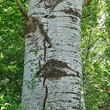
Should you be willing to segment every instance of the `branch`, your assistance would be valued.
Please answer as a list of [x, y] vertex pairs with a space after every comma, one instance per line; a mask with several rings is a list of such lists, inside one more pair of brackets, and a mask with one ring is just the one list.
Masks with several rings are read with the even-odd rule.
[[17, 1], [19, 0], [16, 0], [16, 2], [22, 15], [25, 19], [27, 22], [28, 20], [28, 16], [26, 12], [25, 12], [21, 6], [21, 4]]
[[88, 59], [88, 56], [90, 51], [91, 43], [92, 31], [91, 29], [90, 33], [88, 43], [86, 56], [86, 59]]
[[97, 60], [95, 63], [96, 64], [105, 54], [104, 52]]
[[83, 8], [89, 5], [93, 0], [83, 0], [83, 5], [82, 6]]
[[87, 15], [82, 18], [86, 18], [92, 15], [90, 14]]
[[98, 41], [100, 37], [99, 37], [89, 46], [91, 47]]

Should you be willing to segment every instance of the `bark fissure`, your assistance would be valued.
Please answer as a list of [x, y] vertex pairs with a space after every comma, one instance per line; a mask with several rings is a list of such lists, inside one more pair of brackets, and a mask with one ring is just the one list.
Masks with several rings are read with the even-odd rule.
[[44, 37], [44, 45], [43, 43], [44, 47], [44, 60], [46, 63], [46, 39]]
[[44, 36], [45, 42], [47, 42], [49, 44], [48, 48], [51, 48], [52, 47], [51, 40], [47, 33], [44, 29], [43, 27], [43, 23], [40, 23], [39, 19], [38, 21], [37, 19], [39, 27], [42, 35]]
[[[69, 94], [73, 94], [80, 95], [80, 92], [77, 93], [73, 92], [62, 92], [60, 93]], [[55, 92], [58, 93], [60, 92]]]
[[48, 88], [46, 84], [45, 96], [43, 104], [43, 110], [45, 110], [47, 97], [48, 97]]

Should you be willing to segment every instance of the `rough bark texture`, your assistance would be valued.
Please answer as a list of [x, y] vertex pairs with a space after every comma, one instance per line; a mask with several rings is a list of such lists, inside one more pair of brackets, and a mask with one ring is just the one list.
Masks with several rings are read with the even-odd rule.
[[27, 27], [27, 31], [25, 37], [25, 47], [24, 78], [22, 98], [22, 102], [24, 105], [26, 110], [45, 110], [45, 108], [48, 108], [48, 110], [80, 110], [80, 107], [84, 106], [82, 94], [80, 89], [78, 89], [82, 87], [80, 85], [82, 82], [82, 77], [81, 79], [82, 74], [80, 54], [80, 24], [82, 9], [82, 0], [30, 0], [29, 5], [29, 14], [31, 21], [31, 25], [28, 25], [31, 27]]

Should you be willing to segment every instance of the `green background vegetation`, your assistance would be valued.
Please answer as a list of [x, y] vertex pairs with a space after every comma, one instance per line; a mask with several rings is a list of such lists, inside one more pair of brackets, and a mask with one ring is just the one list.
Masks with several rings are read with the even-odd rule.
[[[101, 2], [98, 1], [100, 0], [94, 0], [88, 7], [84, 8], [82, 16], [81, 29], [82, 27], [81, 38], [81, 46], [82, 66], [83, 70], [84, 88], [85, 100], [86, 106], [86, 110], [110, 110], [110, 89], [109, 91], [110, 85], [110, 6], [110, 1], [108, 0], [101, 0]], [[25, 22], [18, 9], [18, 7], [15, 1], [16, 0], [0, 0], [0, 106], [2, 110], [20, 110], [22, 107], [21, 103], [21, 99], [22, 83], [23, 75], [24, 49], [24, 34]], [[27, 12], [27, 7], [26, 7], [28, 3], [24, 0], [19, 0], [24, 8]]]

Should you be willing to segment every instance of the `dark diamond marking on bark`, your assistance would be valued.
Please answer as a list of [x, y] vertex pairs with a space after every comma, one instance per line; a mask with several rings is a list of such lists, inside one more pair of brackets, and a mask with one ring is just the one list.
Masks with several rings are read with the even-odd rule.
[[[57, 59], [51, 59], [47, 61], [40, 70], [41, 71], [39, 71], [36, 73], [38, 77], [50, 78], [54, 78], [57, 79], [61, 77], [67, 76], [80, 77], [81, 73], [75, 70], [74, 70], [67, 65], [66, 62], [55, 60]], [[66, 68], [76, 73], [78, 74], [76, 75], [72, 74], [68, 74], [62, 69], [65, 68]]]

